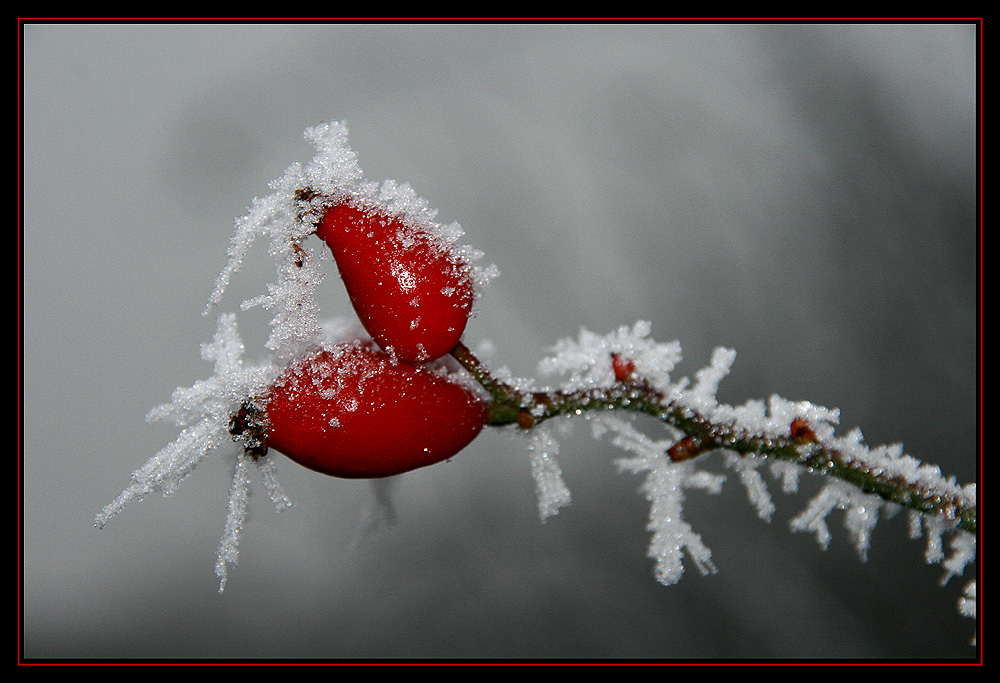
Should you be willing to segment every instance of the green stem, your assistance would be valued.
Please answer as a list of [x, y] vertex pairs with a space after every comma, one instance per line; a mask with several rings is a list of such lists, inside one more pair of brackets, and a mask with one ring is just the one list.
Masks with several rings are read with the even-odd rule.
[[816, 473], [841, 479], [863, 491], [920, 512], [955, 520], [959, 528], [975, 533], [977, 529], [977, 508], [958, 497], [876, 471], [817, 440], [808, 425], [794, 421], [787, 435], [776, 437], [753, 433], [729, 423], [716, 423], [685, 406], [669, 399], [643, 379], [633, 377], [606, 387], [573, 391], [522, 391], [492, 376], [484, 364], [461, 342], [451, 353], [491, 395], [487, 424], [494, 426], [517, 424], [524, 429], [529, 429], [550, 418], [592, 411], [627, 411], [645, 414], [672, 426], [685, 435], [666, 453], [675, 461], [685, 460], [718, 450], [728, 450], [745, 457], [771, 458], [797, 463]]

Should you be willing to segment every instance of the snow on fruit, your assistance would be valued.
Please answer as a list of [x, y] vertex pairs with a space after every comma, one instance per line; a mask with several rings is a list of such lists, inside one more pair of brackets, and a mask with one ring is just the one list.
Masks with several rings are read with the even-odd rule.
[[474, 301], [472, 269], [437, 237], [381, 207], [367, 207], [344, 201], [328, 208], [315, 232], [331, 249], [354, 309], [368, 332], [382, 348], [401, 360], [412, 363], [428, 362], [445, 355], [455, 347], [464, 332]]
[[332, 350], [320, 350], [295, 361], [280, 375], [265, 397], [266, 444], [307, 468], [329, 475], [348, 478], [373, 478], [394, 475], [446, 460], [460, 451], [478, 435], [486, 421], [486, 407], [471, 390], [426, 366], [395, 362], [386, 354], [363, 343], [342, 343]]

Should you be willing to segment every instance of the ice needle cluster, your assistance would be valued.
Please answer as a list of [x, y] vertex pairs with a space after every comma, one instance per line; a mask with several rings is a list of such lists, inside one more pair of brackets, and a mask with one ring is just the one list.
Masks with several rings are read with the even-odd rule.
[[[238, 331], [235, 315], [230, 313], [219, 317], [217, 331], [212, 342], [202, 346], [202, 358], [215, 363], [212, 376], [187, 388], [178, 388], [173, 392], [172, 401], [154, 408], [146, 420], [171, 422], [183, 428], [178, 438], [159, 452], [133, 473], [127, 487], [95, 517], [95, 525], [101, 529], [128, 504], [155, 492], [167, 496], [193, 471], [209, 452], [220, 449], [230, 453], [236, 450], [229, 428], [231, 418], [248, 398], [260, 395], [272, 382], [279, 368], [271, 361], [248, 367], [243, 360], [244, 346]], [[240, 452], [237, 459], [223, 536], [219, 545], [216, 572], [220, 579], [220, 592], [226, 587], [227, 565], [236, 563], [238, 542], [246, 512], [250, 466], [255, 465], [262, 477], [265, 488], [279, 511], [292, 505], [276, 480], [272, 457], [265, 456], [254, 459]]]

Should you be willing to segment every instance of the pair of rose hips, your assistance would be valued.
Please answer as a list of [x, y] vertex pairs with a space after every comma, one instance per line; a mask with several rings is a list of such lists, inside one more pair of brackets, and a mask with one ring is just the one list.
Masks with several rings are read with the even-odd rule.
[[374, 342], [345, 342], [331, 349], [317, 350], [290, 363], [255, 408], [247, 407], [234, 419], [230, 430], [258, 455], [271, 447], [307, 468], [338, 477], [370, 478], [394, 475], [448, 459], [469, 444], [483, 428], [487, 417], [486, 404], [471, 390], [427, 365], [454, 349], [463, 334], [472, 307], [474, 295], [471, 268], [438, 238], [379, 207], [362, 207], [345, 200], [327, 209], [314, 233], [329, 246], [356, 313]]

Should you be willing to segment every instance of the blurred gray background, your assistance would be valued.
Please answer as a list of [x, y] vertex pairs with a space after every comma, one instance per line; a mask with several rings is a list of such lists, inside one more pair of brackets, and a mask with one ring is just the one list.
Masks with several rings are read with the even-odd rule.
[[[100, 532], [92, 516], [124, 487], [131, 472], [177, 435], [174, 427], [143, 422], [148, 410], [212, 371], [198, 354], [216, 322], [200, 314], [222, 266], [234, 219], [291, 163], [313, 157], [301, 131], [324, 120], [345, 120], [367, 178], [406, 181], [501, 269], [465, 334], [468, 344], [494, 343], [493, 364], [527, 377], [558, 338], [651, 319], [657, 340], [680, 340], [686, 356], [679, 374], [695, 373], [719, 344], [739, 351], [719, 398], [735, 404], [772, 394], [841, 408], [843, 428], [861, 427], [869, 444], [902, 441], [908, 452], [969, 483], [977, 473], [976, 31], [973, 25], [299, 25], [24, 25], [23, 426], [23, 646], [27, 657], [611, 658], [970, 657], [974, 623], [955, 612], [965, 577], [939, 588], [940, 567], [923, 564], [924, 541], [908, 539], [905, 515], [879, 522], [867, 564], [859, 561], [836, 515], [829, 550], [787, 527], [817, 487], [808, 479], [795, 497], [771, 486], [779, 512], [771, 525], [758, 520], [733, 474], [719, 497], [691, 491], [686, 516], [711, 549], [720, 573], [703, 578], [692, 565], [677, 586], [658, 585], [646, 556], [648, 507], [635, 476], [616, 473], [610, 446], [592, 441], [583, 423], [563, 441], [560, 459], [574, 504], [539, 524], [526, 452], [503, 433], [487, 432], [451, 462], [406, 475], [397, 484], [398, 525], [351, 547], [369, 493], [365, 483], [325, 478], [279, 458], [279, 477], [297, 507], [278, 515], [256, 479], [239, 561], [222, 596], [212, 570], [231, 476], [231, 454], [211, 456], [170, 498], [154, 497], [128, 508]], [[274, 277], [263, 243], [235, 279], [221, 310], [235, 310]], [[257, 308], [239, 315], [251, 362], [267, 335], [269, 314]], [[351, 314], [339, 279], [331, 269], [322, 297], [330, 316]]]

